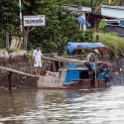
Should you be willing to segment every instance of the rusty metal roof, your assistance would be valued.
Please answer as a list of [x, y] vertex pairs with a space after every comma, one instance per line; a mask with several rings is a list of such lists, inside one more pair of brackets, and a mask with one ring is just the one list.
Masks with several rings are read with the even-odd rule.
[[121, 19], [119, 18], [114, 17], [103, 15], [100, 14], [102, 13], [89, 12], [87, 12], [86, 15], [89, 16], [93, 16], [97, 18], [97, 17], [103, 19], [101, 18], [110, 19]]

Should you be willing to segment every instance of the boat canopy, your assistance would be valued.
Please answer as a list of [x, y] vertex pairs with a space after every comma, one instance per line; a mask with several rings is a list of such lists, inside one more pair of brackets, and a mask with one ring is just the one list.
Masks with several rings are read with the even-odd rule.
[[71, 54], [75, 49], [82, 49], [80, 50], [87, 49], [92, 49], [90, 48], [96, 49], [94, 48], [101, 50], [106, 50], [107, 48], [105, 45], [99, 42], [92, 43], [88, 43], [84, 42], [85, 43], [73, 42], [68, 42], [67, 44], [67, 48]]

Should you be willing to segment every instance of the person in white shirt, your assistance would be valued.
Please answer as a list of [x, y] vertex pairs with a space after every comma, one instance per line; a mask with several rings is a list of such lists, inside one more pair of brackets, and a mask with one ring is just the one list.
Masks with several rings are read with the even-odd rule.
[[36, 76], [40, 76], [40, 73], [42, 65], [42, 53], [40, 49], [40, 46], [38, 45], [36, 45], [36, 48], [33, 53], [34, 66], [35, 68]]

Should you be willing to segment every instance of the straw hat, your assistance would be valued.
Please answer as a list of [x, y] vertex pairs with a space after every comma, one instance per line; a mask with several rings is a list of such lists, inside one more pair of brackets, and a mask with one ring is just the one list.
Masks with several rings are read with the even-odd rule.
[[94, 52], [98, 54], [99, 54], [99, 51], [96, 49], [94, 49]]

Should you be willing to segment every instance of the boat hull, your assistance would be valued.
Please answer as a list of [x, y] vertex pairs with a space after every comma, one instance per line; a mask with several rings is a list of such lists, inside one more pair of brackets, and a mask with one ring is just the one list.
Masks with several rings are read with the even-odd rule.
[[111, 86], [109, 84], [104, 82], [105, 81], [99, 81], [99, 84], [97, 88], [95, 85], [95, 84], [94, 80], [90, 79], [83, 79], [79, 81], [78, 80], [76, 81], [71, 82], [67, 84], [63, 84], [65, 83], [61, 80], [55, 77], [51, 76], [40, 76], [39, 80], [37, 84], [38, 88], [47, 89], [84, 89], [99, 88], [106, 88]]

